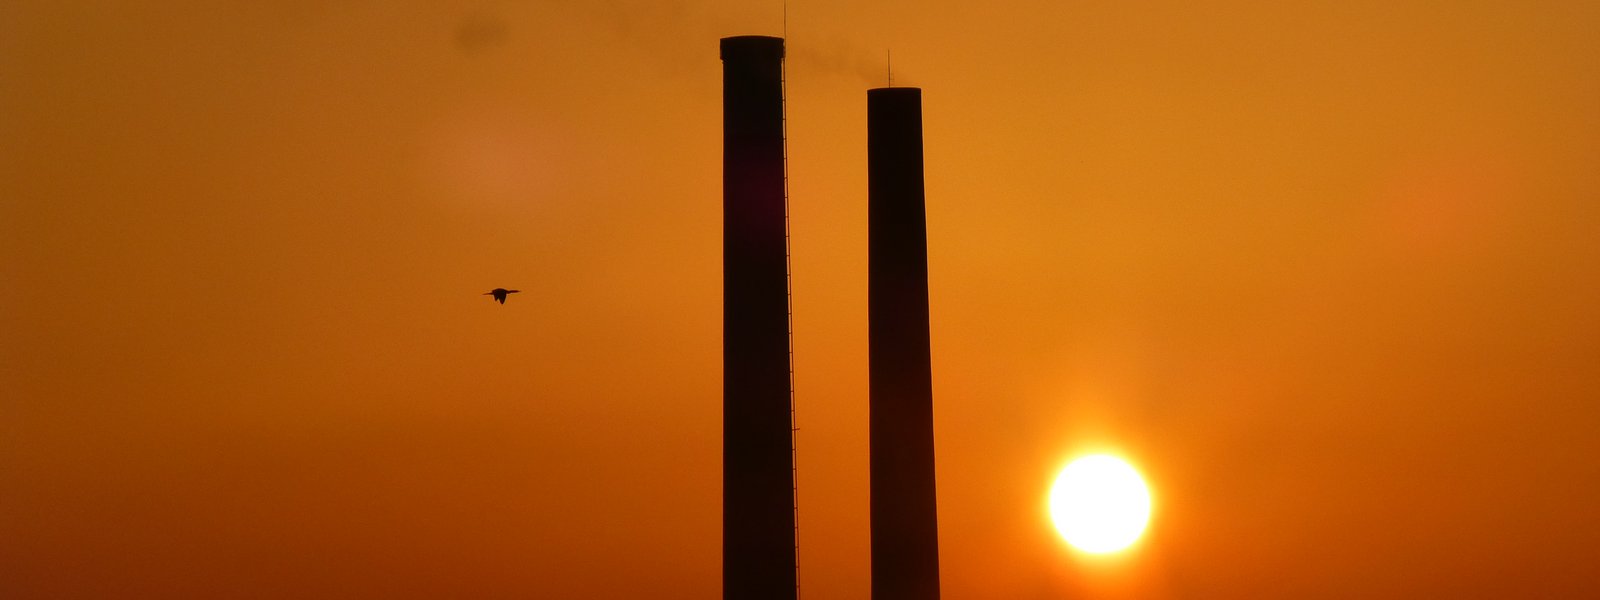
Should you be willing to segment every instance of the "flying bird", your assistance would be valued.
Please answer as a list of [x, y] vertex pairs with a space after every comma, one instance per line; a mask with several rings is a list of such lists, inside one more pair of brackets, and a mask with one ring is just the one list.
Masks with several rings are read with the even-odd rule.
[[509, 290], [502, 288], [497, 288], [483, 294], [484, 295], [491, 295], [495, 301], [504, 304], [507, 298], [508, 294], [519, 293], [519, 290]]

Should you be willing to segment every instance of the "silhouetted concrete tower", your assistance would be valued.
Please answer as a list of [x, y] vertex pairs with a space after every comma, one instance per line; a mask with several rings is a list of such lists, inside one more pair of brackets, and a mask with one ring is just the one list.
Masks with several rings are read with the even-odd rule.
[[874, 88], [868, 91], [869, 283], [869, 361], [870, 508], [872, 596], [874, 600], [930, 600], [939, 598], [939, 574], [931, 374], [927, 253], [920, 88]]
[[796, 599], [796, 549], [791, 407], [782, 84], [783, 39], [774, 37], [742, 36], [721, 39], [721, 57], [724, 64], [724, 382], [723, 598], [731, 600]]

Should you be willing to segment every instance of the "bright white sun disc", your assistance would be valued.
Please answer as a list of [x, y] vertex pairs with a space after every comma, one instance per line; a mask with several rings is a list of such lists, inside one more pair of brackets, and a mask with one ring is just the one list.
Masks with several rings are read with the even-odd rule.
[[1145, 529], [1151, 513], [1151, 501], [1148, 489], [1137, 471], [1125, 461], [1109, 455], [1097, 454], [1079, 458], [1065, 467], [1052, 486], [1049, 497], [1050, 514], [1057, 530], [1070, 545], [1083, 551], [1096, 554], [1112, 552], [1126, 548], [1135, 542]]

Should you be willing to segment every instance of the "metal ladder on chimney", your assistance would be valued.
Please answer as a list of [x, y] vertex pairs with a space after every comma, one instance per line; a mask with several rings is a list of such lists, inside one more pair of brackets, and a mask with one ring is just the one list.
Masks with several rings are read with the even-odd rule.
[[[785, 251], [788, 361], [789, 371], [789, 396], [791, 412], [791, 471], [794, 530], [795, 592], [797, 600], [801, 597], [799, 554], [799, 524], [797, 438], [798, 426], [795, 396], [795, 388], [793, 306], [793, 283], [790, 232], [790, 209], [788, 177], [786, 57], [780, 63], [781, 118], [782, 126]], [[785, 34], [784, 41], [786, 45], [786, 9], [785, 5]]]

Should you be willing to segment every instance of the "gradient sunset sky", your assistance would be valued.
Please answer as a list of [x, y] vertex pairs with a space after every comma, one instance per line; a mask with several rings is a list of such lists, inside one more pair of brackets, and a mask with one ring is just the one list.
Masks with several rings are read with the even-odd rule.
[[[885, 85], [884, 51], [893, 50], [895, 84], [923, 87], [942, 582], [945, 599], [1142, 598], [1600, 598], [1600, 1], [1100, 2], [791, 0], [788, 10], [788, 111], [799, 438], [801, 581], [805, 599], [868, 598], [865, 89]], [[721, 383], [721, 36], [784, 33], [780, 1], [7, 1], [0, 4], [0, 598], [717, 598], [720, 589]], [[1051, 527], [1044, 500], [1053, 476], [1071, 457], [1095, 450], [1124, 455], [1149, 479], [1156, 511], [1144, 540], [1122, 555], [1090, 559], [1068, 548]], [[522, 289], [502, 306], [479, 294], [496, 287]]]

